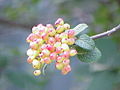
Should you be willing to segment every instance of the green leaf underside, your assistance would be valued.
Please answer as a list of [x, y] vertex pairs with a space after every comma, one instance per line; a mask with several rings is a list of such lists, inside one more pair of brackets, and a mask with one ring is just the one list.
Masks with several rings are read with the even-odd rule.
[[89, 50], [93, 50], [95, 47], [95, 43], [94, 42], [88, 35], [84, 34], [82, 35], [76, 40], [75, 44], [82, 48], [82, 49]]
[[75, 32], [75, 36], [78, 35], [87, 29], [88, 29], [88, 25], [83, 23], [84, 24], [80, 24], [78, 25], [74, 28], [73, 29]]
[[81, 53], [77, 55], [78, 59], [83, 62], [95, 62], [96, 61], [101, 57], [101, 53], [99, 49], [95, 47], [94, 49], [85, 53]]

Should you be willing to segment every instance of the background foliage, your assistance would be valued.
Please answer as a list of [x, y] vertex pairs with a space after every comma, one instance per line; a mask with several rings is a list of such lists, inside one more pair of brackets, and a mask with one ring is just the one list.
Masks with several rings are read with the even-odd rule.
[[55, 20], [59, 17], [61, 17], [73, 27], [80, 23], [84, 23], [88, 24], [89, 28], [88, 33], [89, 35], [93, 35], [110, 29], [120, 23], [120, 0], [0, 0], [0, 90], [49, 90], [51, 87], [51, 90], [120, 90], [120, 32], [118, 32], [112, 36], [99, 39], [95, 40], [97, 47], [101, 50], [102, 54], [102, 58], [98, 61], [94, 63], [84, 63], [80, 61], [75, 57], [72, 58], [72, 72], [65, 76], [63, 76], [51, 65], [47, 68], [45, 76], [38, 77], [34, 77], [31, 72], [33, 71], [32, 67], [26, 63], [27, 57], [25, 53], [28, 47], [25, 41], [26, 38], [31, 31], [32, 26], [41, 23], [45, 24], [49, 23], [53, 24]]

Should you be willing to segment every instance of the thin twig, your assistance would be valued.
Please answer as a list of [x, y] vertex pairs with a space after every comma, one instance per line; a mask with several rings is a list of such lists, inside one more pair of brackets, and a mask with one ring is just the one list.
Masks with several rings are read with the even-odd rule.
[[44, 76], [45, 74], [45, 69], [47, 68], [47, 64], [44, 64], [43, 69], [42, 67], [42, 72]]
[[119, 25], [110, 30], [107, 31], [96, 35], [91, 36], [90, 38], [95, 39], [101, 38], [107, 36], [109, 36], [113, 33], [119, 30], [120, 30], [120, 23]]

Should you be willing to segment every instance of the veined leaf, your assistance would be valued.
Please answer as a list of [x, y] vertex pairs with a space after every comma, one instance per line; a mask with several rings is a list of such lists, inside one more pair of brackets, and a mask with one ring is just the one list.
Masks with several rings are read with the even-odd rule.
[[80, 24], [78, 25], [74, 28], [73, 29], [75, 32], [75, 36], [78, 35], [87, 29], [88, 29], [88, 25], [83, 23], [84, 24]]
[[98, 60], [101, 56], [101, 53], [99, 49], [95, 47], [94, 49], [85, 53], [81, 53], [77, 55], [80, 61], [85, 62], [94, 62]]
[[95, 47], [95, 43], [94, 42], [88, 35], [84, 34], [82, 35], [76, 40], [75, 44], [82, 48], [86, 50], [93, 50]]

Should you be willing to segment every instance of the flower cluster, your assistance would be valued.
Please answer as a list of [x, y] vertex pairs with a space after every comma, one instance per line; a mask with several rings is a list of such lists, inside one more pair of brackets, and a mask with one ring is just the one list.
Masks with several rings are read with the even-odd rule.
[[56, 69], [61, 70], [61, 73], [64, 75], [71, 71], [70, 61], [69, 57], [77, 54], [77, 51], [73, 48], [70, 46], [73, 45], [75, 42], [75, 38], [74, 34], [75, 34], [74, 30], [70, 29], [70, 25], [66, 23], [64, 23], [63, 19], [59, 18], [55, 23], [55, 27], [52, 26], [54, 25], [49, 24], [45, 25], [39, 24], [38, 25], [33, 27], [32, 29], [32, 33], [27, 37], [26, 41], [29, 43], [30, 43], [30, 49], [27, 50], [27, 55], [29, 56], [27, 60], [28, 63], [32, 64], [33, 68], [35, 69], [34, 74], [35, 76], [39, 76], [41, 74], [41, 70], [42, 68], [45, 64], [49, 64], [53, 62], [55, 62], [55, 65]]

